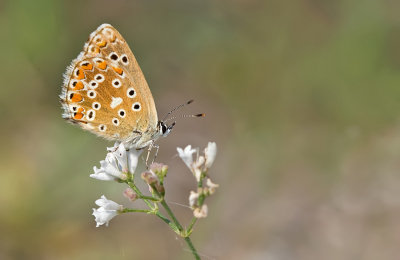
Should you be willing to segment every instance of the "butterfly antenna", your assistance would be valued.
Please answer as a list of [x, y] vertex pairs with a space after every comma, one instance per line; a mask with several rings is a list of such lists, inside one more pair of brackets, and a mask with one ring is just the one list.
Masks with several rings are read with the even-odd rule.
[[[174, 108], [169, 112], [165, 115], [162, 121], [164, 121], [165, 123], [166, 118], [170, 115], [175, 111], [187, 105], [191, 104], [194, 100], [192, 99], [188, 101], [187, 102], [180, 105]], [[168, 120], [170, 120], [169, 118]]]
[[165, 120], [164, 122], [163, 120], [164, 123], [178, 118], [190, 118], [201, 117], [205, 117], [205, 114], [203, 113], [199, 114], [193, 115], [186, 115], [174, 116]]

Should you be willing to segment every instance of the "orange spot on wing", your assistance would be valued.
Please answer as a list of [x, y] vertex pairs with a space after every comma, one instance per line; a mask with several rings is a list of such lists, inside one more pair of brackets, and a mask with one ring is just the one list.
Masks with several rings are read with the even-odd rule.
[[106, 41], [103, 41], [96, 43], [98, 47], [102, 48], [106, 46], [107, 44], [107, 42]]
[[75, 71], [75, 75], [76, 77], [75, 78], [79, 80], [82, 79], [84, 79], [85, 76], [82, 70], [81, 69], [77, 69], [79, 70]]
[[106, 61], [102, 61], [102, 62], [97, 63], [97, 67], [103, 70], [105, 70], [107, 67], [107, 62]]
[[86, 64], [88, 65], [83, 65], [82, 64], [81, 69], [86, 70], [92, 70], [93, 69], [93, 65], [90, 63]]
[[123, 70], [121, 68], [117, 67], [113, 67], [113, 70], [120, 75], [124, 74], [123, 73]]
[[83, 99], [81, 94], [77, 93], [73, 93], [70, 99], [71, 103], [72, 101], [73, 103], [82, 101], [82, 99]]
[[83, 118], [83, 114], [81, 113], [77, 113], [79, 112], [75, 113], [74, 114], [73, 119], [79, 120]]
[[73, 89], [74, 90], [80, 90], [84, 88], [84, 85], [81, 81], [77, 81]]
[[81, 113], [85, 110], [81, 107], [79, 107], [77, 111], [77, 113]]
[[96, 54], [100, 53], [100, 48], [96, 46], [92, 45], [91, 45], [89, 49], [89, 51]]

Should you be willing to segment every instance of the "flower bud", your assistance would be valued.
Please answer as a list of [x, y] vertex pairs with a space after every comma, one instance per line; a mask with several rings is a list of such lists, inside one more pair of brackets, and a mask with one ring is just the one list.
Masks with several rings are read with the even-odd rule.
[[147, 172], [143, 172], [141, 176], [142, 178], [147, 184], [152, 185], [157, 183], [158, 181], [157, 177], [154, 173], [150, 171], [145, 171]]
[[127, 188], [123, 193], [123, 195], [127, 198], [132, 201], [135, 201], [136, 200], [138, 196], [137, 195], [131, 188]]
[[167, 175], [168, 167], [167, 165], [160, 163], [152, 163], [150, 167], [150, 171], [154, 172], [158, 177], [160, 181], [163, 181], [164, 177]]
[[208, 208], [206, 204], [203, 204], [201, 208], [195, 208], [193, 212], [194, 217], [199, 218], [203, 218], [207, 217], [208, 212]]

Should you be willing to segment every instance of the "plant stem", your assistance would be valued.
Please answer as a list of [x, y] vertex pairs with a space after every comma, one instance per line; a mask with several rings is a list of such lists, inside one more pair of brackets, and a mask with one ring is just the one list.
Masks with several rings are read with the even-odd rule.
[[186, 231], [188, 236], [189, 235], [193, 232], [192, 231], [194, 226], [198, 219], [194, 217], [193, 217], [189, 226]]
[[[143, 200], [148, 206], [154, 214], [162, 220], [167, 224], [168, 224], [178, 235], [180, 231], [178, 227], [172, 222], [167, 218], [160, 213], [158, 209], [154, 207], [150, 201], [146, 199], [143, 199]], [[139, 196], [140, 197], [145, 197], [134, 183], [129, 181], [127, 183], [131, 189], [132, 188]]]
[[178, 234], [183, 237], [184, 237], [184, 239], [191, 251], [196, 260], [200, 260], [201, 259], [190, 238], [190, 234], [189, 234], [184, 230], [182, 226], [177, 219], [173, 213], [169, 206], [165, 200], [158, 191], [154, 188], [153, 189], [157, 195], [158, 197], [162, 199], [160, 202], [161, 204], [164, 208], [173, 221], [180, 232]]
[[153, 212], [151, 210], [137, 209], [132, 209], [126, 208], [121, 211], [122, 213], [135, 212], [151, 213]]
[[201, 259], [194, 246], [189, 236], [187, 237], [184, 238], [184, 239], [188, 245], [190, 249], [196, 260], [201, 260]]

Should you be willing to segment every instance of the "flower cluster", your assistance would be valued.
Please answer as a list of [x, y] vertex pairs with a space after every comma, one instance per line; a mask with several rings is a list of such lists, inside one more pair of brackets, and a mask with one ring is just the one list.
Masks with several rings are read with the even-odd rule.
[[[204, 150], [204, 155], [199, 155], [199, 149], [192, 149], [191, 145], [186, 146], [184, 149], [178, 147], [177, 149], [179, 156], [187, 166], [190, 170], [196, 179], [198, 185], [197, 191], [191, 191], [189, 198], [189, 206], [193, 209], [193, 213], [194, 217], [199, 218], [203, 218], [207, 217], [208, 211], [208, 207], [204, 202], [205, 198], [213, 194], [219, 185], [212, 182], [208, 175], [208, 170], [212, 165], [215, 159], [217, 151], [216, 142], [209, 142], [207, 147]], [[204, 178], [207, 178], [204, 186], [203, 182]], [[194, 158], [195, 153], [198, 155]]]
[[97, 209], [93, 209], [93, 215], [95, 216], [95, 220], [97, 224], [96, 227], [98, 227], [101, 225], [106, 224], [107, 227], [109, 222], [109, 221], [123, 210], [123, 206], [118, 204], [112, 200], [108, 200], [103, 194], [100, 199], [96, 200], [94, 203], [101, 207]]
[[[164, 199], [165, 194], [164, 181], [167, 175], [168, 169], [167, 165], [159, 163], [153, 163], [146, 171], [141, 174], [141, 178], [148, 184], [150, 192], [152, 196], [145, 196], [137, 187], [134, 179], [134, 175], [142, 150], [130, 149], [126, 149], [123, 143], [117, 143], [112, 147], [107, 149], [107, 154], [105, 160], [100, 161], [100, 168], [94, 167], [94, 173], [89, 176], [92, 178], [105, 181], [113, 180], [118, 182], [127, 184], [129, 186], [122, 194], [132, 202], [138, 199], [142, 200], [149, 206], [149, 210], [141, 209], [133, 209], [125, 208], [113, 201], [107, 199], [104, 195], [95, 202], [100, 208], [92, 210], [98, 227], [105, 224], [107, 225], [111, 219], [119, 214], [129, 212], [145, 212], [155, 214], [163, 219], [158, 211], [158, 203], [161, 203], [163, 207], [168, 207]], [[203, 218], [207, 216], [208, 212], [208, 207], [204, 202], [205, 198], [213, 194], [218, 186], [212, 182], [208, 175], [208, 171], [215, 159], [217, 151], [216, 144], [210, 141], [204, 151], [204, 155], [199, 155], [199, 149], [193, 149], [190, 145], [183, 149], [177, 148], [179, 155], [195, 177], [197, 182], [197, 191], [191, 191], [189, 198], [189, 204], [193, 211], [194, 218]], [[183, 235], [184, 231], [180, 229], [177, 224], [175, 232]]]
[[128, 150], [126, 149], [123, 143], [117, 143], [112, 147], [107, 148], [108, 152], [105, 160], [100, 161], [100, 168], [94, 167], [94, 174], [91, 174], [90, 177], [100, 180], [108, 181], [113, 180], [126, 180], [128, 177], [128, 173], [132, 174], [135, 172], [138, 162], [139, 157], [143, 151], [141, 150], [132, 149]]

